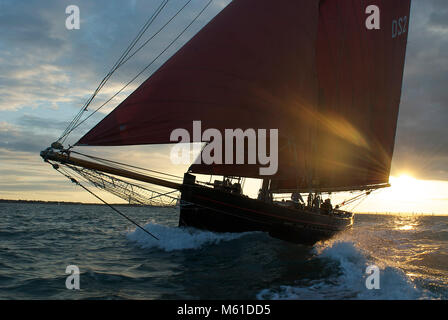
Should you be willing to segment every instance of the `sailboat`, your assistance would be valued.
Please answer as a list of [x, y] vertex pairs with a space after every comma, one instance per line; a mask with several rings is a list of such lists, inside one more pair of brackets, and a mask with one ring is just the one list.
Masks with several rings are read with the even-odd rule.
[[[131, 202], [146, 204], [144, 196], [137, 196], [135, 189], [151, 192], [154, 185], [180, 192], [179, 227], [191, 227], [218, 232], [263, 231], [278, 239], [310, 245], [353, 227], [354, 213], [342, 209], [346, 203], [334, 207], [331, 203], [322, 201], [324, 194], [358, 191], [365, 196], [375, 190], [388, 187], [399, 110], [409, 25], [410, 0], [313, 0], [309, 1], [287, 0], [234, 0], [227, 6], [110, 113], [72, 146], [64, 148], [62, 138], [40, 153], [44, 160], [76, 182], [70, 172], [84, 178], [95, 186], [107, 190]], [[259, 174], [263, 163], [193, 163], [180, 181], [175, 181], [173, 176], [75, 152], [76, 146], [115, 146], [173, 144], [170, 133], [177, 128], [185, 128], [193, 137], [193, 123], [200, 120], [204, 130], [212, 128], [224, 134], [226, 129], [278, 129], [278, 171], [268, 176]], [[258, 179], [263, 182], [257, 199], [243, 195], [242, 181], [248, 178]], [[207, 182], [198, 182], [197, 175], [205, 175], [219, 179]], [[168, 192], [157, 191], [145, 199], [170, 196]], [[290, 201], [276, 201], [276, 195], [293, 194]], [[200, 137], [191, 142], [211, 143]]]

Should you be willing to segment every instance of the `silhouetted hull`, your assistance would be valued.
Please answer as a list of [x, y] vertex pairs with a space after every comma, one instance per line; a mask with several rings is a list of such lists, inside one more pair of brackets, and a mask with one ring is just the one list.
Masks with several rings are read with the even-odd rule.
[[329, 239], [337, 233], [350, 228], [353, 223], [353, 215], [345, 218], [303, 210], [290, 208], [272, 204], [219, 190], [196, 185], [184, 185], [182, 189], [179, 226], [188, 226], [216, 232], [236, 232], [259, 231], [267, 232], [273, 237], [291, 242], [311, 245], [321, 240]]

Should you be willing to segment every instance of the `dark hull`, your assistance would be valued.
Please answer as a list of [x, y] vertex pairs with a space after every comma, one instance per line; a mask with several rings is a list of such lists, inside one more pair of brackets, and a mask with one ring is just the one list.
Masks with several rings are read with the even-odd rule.
[[267, 232], [273, 237], [291, 242], [311, 245], [319, 241], [329, 239], [337, 233], [350, 228], [353, 224], [353, 215], [344, 218], [336, 215], [321, 214], [303, 209], [290, 208], [257, 200], [223, 191], [196, 185], [184, 185], [182, 189], [179, 226], [188, 226], [216, 232], [236, 232], [259, 231]]

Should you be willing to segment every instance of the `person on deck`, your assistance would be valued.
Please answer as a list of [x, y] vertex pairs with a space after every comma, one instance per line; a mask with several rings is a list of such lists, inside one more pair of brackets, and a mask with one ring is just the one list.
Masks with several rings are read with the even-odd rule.
[[298, 192], [293, 192], [291, 196], [291, 200], [295, 203], [304, 203], [304, 201], [300, 193]]
[[291, 199], [293, 202], [295, 207], [298, 208], [303, 207], [304, 203], [304, 201], [300, 193], [299, 192], [295, 192], [291, 194]]
[[328, 214], [330, 214], [333, 210], [332, 203], [331, 205], [331, 201], [328, 197], [328, 199], [326, 199], [324, 203], [321, 206], [321, 210]]
[[313, 201], [313, 196], [311, 192], [308, 194], [307, 201], [307, 205], [310, 209], [312, 207]]
[[320, 207], [320, 198], [317, 194], [314, 198], [313, 203], [313, 209], [317, 209], [317, 211]]

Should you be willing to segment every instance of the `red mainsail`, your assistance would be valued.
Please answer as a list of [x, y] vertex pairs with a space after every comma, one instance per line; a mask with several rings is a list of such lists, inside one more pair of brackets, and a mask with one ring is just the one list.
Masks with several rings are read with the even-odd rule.
[[[278, 129], [280, 138], [279, 171], [273, 178], [273, 189], [284, 190], [330, 188], [336, 190], [344, 188], [387, 183], [393, 151], [406, 48], [407, 32], [404, 28], [404, 18], [409, 25], [410, 0], [311, 0], [307, 1], [285, 0], [236, 0], [231, 3], [120, 105], [80, 140], [76, 145], [98, 145], [107, 146], [172, 143], [169, 136], [174, 129], [183, 128], [191, 132], [193, 121], [201, 120], [203, 130], [214, 128], [222, 132], [226, 129]], [[192, 172], [260, 178], [256, 165], [203, 165], [191, 166]], [[380, 30], [367, 30], [366, 25], [366, 7], [376, 5], [380, 10]]]
[[[337, 190], [357, 189], [366, 186], [388, 183], [393, 152], [402, 85], [408, 31], [410, 8], [410, 0], [372, 0], [368, 1], [350, 0], [320, 0], [318, 31], [316, 49], [316, 66], [318, 81], [318, 111], [309, 115], [315, 125], [312, 137], [312, 181], [307, 182], [312, 189]], [[367, 18], [371, 15], [365, 11], [371, 4], [379, 8], [380, 28], [371, 30], [366, 27]], [[294, 178], [277, 181], [274, 186], [277, 190], [293, 190], [298, 187]]]

